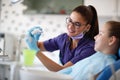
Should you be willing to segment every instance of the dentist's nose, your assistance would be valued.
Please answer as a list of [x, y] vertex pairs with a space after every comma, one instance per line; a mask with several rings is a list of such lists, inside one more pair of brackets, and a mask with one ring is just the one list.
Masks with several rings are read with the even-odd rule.
[[67, 25], [67, 28], [73, 30], [76, 28], [73, 26], [73, 24], [69, 25]]

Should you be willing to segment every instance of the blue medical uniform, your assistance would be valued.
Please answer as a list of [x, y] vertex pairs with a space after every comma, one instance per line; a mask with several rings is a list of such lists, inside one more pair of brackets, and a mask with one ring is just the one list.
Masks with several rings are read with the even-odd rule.
[[52, 51], [51, 52], [56, 50], [60, 50], [60, 56], [59, 54], [60, 60], [63, 65], [69, 61], [70, 61], [74, 64], [78, 61], [83, 59], [89, 56], [90, 56], [95, 53], [94, 48], [94, 41], [86, 38], [82, 38], [79, 42], [77, 47], [76, 48], [71, 50], [70, 47], [71, 43], [71, 39], [69, 37], [66, 33], [64, 33], [52, 39], [50, 39], [44, 42], [45, 49], [48, 51]]
[[106, 66], [111, 64], [116, 61], [116, 56], [114, 55], [109, 55], [99, 52], [97, 52], [97, 53], [93, 55], [78, 62], [74, 65], [70, 67], [64, 69], [60, 71], [59, 72], [59, 73], [66, 74], [67, 74], [73, 77], [74, 80], [90, 80], [90, 79], [92, 76], [97, 74], [103, 70]]

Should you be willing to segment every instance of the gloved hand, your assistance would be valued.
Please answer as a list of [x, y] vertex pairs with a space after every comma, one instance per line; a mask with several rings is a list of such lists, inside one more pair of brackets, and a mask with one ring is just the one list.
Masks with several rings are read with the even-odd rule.
[[36, 26], [32, 28], [27, 32], [31, 35], [31, 37], [32, 35], [35, 40], [39, 40], [40, 37], [42, 32], [43, 32], [41, 27], [37, 26]]
[[36, 52], [36, 53], [40, 50], [37, 45], [37, 43], [39, 39], [40, 35], [41, 37], [42, 29], [39, 27], [35, 27], [31, 29], [27, 32], [26, 41], [26, 42], [30, 49], [37, 51]]
[[36, 53], [40, 50], [37, 45], [37, 40], [36, 40], [31, 36], [27, 36], [26, 38], [26, 42], [29, 48], [36, 51]]

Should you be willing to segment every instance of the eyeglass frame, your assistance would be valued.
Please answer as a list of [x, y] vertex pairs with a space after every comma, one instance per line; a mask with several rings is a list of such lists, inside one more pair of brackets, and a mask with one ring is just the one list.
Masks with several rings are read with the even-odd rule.
[[77, 29], [78, 29], [82, 26], [88, 25], [86, 24], [82, 24], [79, 22], [73, 22], [71, 18], [70, 17], [66, 17], [66, 24], [69, 24], [67, 25], [71, 24]]

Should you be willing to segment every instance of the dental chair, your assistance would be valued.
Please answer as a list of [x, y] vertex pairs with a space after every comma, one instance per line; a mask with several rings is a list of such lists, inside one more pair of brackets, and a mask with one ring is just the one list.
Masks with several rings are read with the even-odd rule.
[[[99, 75], [96, 80], [120, 80], [120, 59], [118, 60], [114, 63], [106, 67]], [[120, 56], [120, 48], [119, 50], [119, 58]]]
[[114, 73], [116, 74], [114, 76], [113, 74], [110, 78], [110, 80], [120, 80], [120, 69]]

